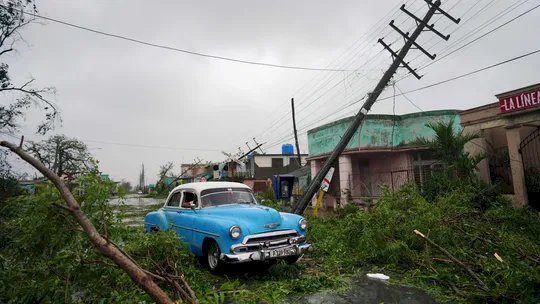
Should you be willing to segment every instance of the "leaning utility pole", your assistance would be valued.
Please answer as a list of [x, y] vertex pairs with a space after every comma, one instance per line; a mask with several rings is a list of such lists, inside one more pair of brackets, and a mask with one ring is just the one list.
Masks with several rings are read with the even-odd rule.
[[300, 153], [298, 139], [296, 126], [295, 115], [294, 98], [291, 98], [292, 115], [293, 127], [296, 148], [297, 154], [298, 164], [300, 168], [302, 166]]
[[[460, 19], [455, 19], [445, 12], [440, 7], [441, 1], [424, 0], [430, 8], [422, 20], [405, 9], [405, 5], [401, 5], [401, 10], [414, 19], [417, 23], [417, 27], [414, 32], [410, 35], [399, 30], [394, 26], [393, 21], [389, 24], [402, 35], [405, 41], [403, 48], [397, 54], [384, 42], [382, 38], [377, 41], [392, 54], [394, 61], [378, 83], [373, 91], [369, 94], [367, 99], [357, 114], [354, 120], [336, 146], [333, 152], [327, 159], [320, 170], [313, 179], [306, 192], [294, 209], [295, 214], [301, 214], [304, 212], [312, 198], [320, 186], [323, 179], [326, 174], [343, 151], [369, 111], [396, 71], [401, 65], [407, 68], [417, 78], [421, 77], [405, 62], [404, 58], [408, 52], [413, 46], [426, 54], [429, 54], [422, 48], [415, 41], [426, 28], [446, 40], [450, 39], [434, 29], [434, 25], [427, 24], [436, 12], [445, 16], [454, 22], [459, 23]], [[435, 56], [428, 55], [432, 60]]]

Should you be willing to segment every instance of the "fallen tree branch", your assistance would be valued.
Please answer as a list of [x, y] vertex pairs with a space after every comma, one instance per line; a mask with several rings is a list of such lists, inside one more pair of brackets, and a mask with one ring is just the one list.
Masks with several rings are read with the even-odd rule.
[[115, 246], [103, 238], [82, 210], [72, 194], [59, 176], [46, 167], [40, 162], [19, 147], [6, 141], [1, 141], [0, 145], [7, 148], [38, 170], [54, 184], [67, 205], [69, 211], [87, 235], [91, 241], [102, 254], [110, 259], [117, 265], [140, 287], [154, 299], [158, 303], [173, 303], [169, 296], [158, 286], [146, 272], [124, 254]]
[[453, 261], [451, 260], [441, 258], [437, 258], [436, 257], [432, 258], [433, 261], [442, 262], [449, 263], [453, 263]]
[[[154, 261], [154, 264], [161, 270], [159, 275], [150, 271], [144, 269], [126, 252], [114, 242], [105, 236], [102, 235], [107, 241], [113, 245], [129, 259], [135, 264], [142, 269], [147, 274], [153, 278], [161, 281], [167, 283], [177, 291], [179, 295], [185, 302], [190, 303], [198, 303], [197, 297], [187, 282], [184, 278], [183, 275], [179, 276], [172, 275], [166, 272]], [[176, 280], [180, 280], [183, 285], [180, 285]], [[184, 291], [185, 288], [188, 292]]]
[[536, 264], [540, 264], [540, 258], [534, 258], [526, 254], [524, 250], [520, 247], [518, 247], [519, 254], [524, 258], [535, 263]]
[[414, 232], [417, 236], [421, 237], [425, 240], [430, 244], [438, 249], [447, 256], [451, 260], [455, 263], [459, 265], [463, 268], [478, 282], [482, 290], [488, 291], [489, 289], [485, 283], [467, 266], [462, 262], [453, 256], [445, 249], [439, 245], [437, 244], [427, 237], [421, 232], [417, 230], [414, 230]]

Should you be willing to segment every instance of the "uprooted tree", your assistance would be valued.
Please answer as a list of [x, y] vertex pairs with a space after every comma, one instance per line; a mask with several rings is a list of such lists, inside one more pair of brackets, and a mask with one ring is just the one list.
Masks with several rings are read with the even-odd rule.
[[106, 236], [101, 234], [81, 209], [79, 204], [62, 179], [36, 159], [23, 150], [21, 147], [5, 141], [1, 141], [0, 145], [7, 148], [38, 170], [53, 183], [58, 190], [65, 204], [55, 206], [71, 215], [86, 234], [92, 243], [99, 251], [103, 255], [111, 260], [119, 267], [141, 288], [154, 300], [158, 303], [173, 303], [168, 294], [157, 285], [156, 281], [164, 282], [170, 285], [182, 301], [188, 303], [197, 303], [197, 298], [187, 282], [180, 276], [171, 277], [165, 273], [155, 274], [140, 267], [135, 260], [128, 255]]

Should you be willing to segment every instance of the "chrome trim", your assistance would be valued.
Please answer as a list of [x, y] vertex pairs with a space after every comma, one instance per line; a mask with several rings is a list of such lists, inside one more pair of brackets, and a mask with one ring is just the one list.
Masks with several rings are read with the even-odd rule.
[[270, 224], [265, 224], [264, 227], [267, 228], [273, 229], [278, 227], [279, 225], [280, 227], [280, 223], [268, 223]]
[[252, 252], [258, 250], [263, 250], [274, 249], [278, 248], [283, 245], [298, 245], [305, 242], [306, 240], [305, 236], [300, 235], [300, 236], [286, 238], [277, 240], [261, 242], [257, 243], [241, 244], [236, 244], [232, 245], [230, 249], [232, 253], [242, 253], [243, 248], [248, 252]]
[[174, 227], [187, 230], [201, 233], [209, 235], [216, 237], [221, 237], [217, 234], [208, 232], [200, 230], [194, 228], [190, 228], [182, 226], [178, 226], [178, 225], [173, 224], [170, 226]]
[[256, 234], [252, 234], [244, 237], [242, 244], [247, 244], [248, 240], [251, 238], [257, 237], [255, 238], [261, 237], [278, 236], [286, 234], [294, 233], [298, 234], [299, 233], [295, 230], [291, 229], [289, 230], [282, 230], [269, 232]]
[[235, 254], [221, 254], [220, 257], [221, 260], [228, 263], [240, 263], [252, 261], [262, 261], [270, 259], [277, 259], [286, 257], [287, 256], [279, 257], [268, 257], [269, 252], [275, 249], [283, 249], [287, 248], [295, 251], [295, 255], [288, 255], [291, 256], [297, 256], [301, 255], [310, 249], [311, 244], [307, 244], [296, 245], [298, 244], [287, 246], [283, 246], [275, 248], [268, 250], [260, 250], [252, 252], [243, 253]]

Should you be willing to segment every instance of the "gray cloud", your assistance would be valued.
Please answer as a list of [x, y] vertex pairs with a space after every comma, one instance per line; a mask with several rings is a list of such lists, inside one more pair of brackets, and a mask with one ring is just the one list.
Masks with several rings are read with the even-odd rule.
[[[212, 151], [173, 150], [160, 148], [127, 147], [87, 141], [93, 152], [101, 162], [101, 169], [116, 179], [125, 178], [136, 183], [141, 163], [145, 163], [149, 179], [155, 179], [159, 165], [168, 161], [189, 162], [196, 157], [216, 161], [224, 159], [219, 150], [233, 151], [287, 112], [290, 99], [294, 94], [300, 109], [322, 93], [324, 89], [310, 95], [317, 87], [318, 81], [325, 82], [327, 72], [296, 71], [246, 65], [192, 56], [149, 47], [98, 35], [47, 22], [43, 25], [34, 24], [22, 33], [28, 44], [23, 44], [9, 62], [18, 81], [34, 76], [41, 85], [53, 85], [59, 90], [56, 99], [63, 112], [64, 122], [56, 131], [81, 139], [166, 147], [207, 149]], [[38, 7], [41, 14], [97, 29], [148, 41], [206, 53], [242, 59], [288, 65], [324, 67], [360, 38], [363, 33], [403, 1], [352, 1], [129, 1], [38, 1]], [[538, 82], [538, 60], [531, 58], [448, 84], [408, 95], [424, 110], [451, 108], [465, 109], [494, 101], [494, 94]], [[538, 12], [524, 18], [426, 70], [423, 80], [406, 79], [397, 85], [405, 91], [451, 77], [538, 48], [534, 38], [539, 36], [540, 30], [534, 23]], [[343, 83], [309, 107], [299, 112], [300, 128], [313, 121], [326, 122], [324, 114], [349, 100], [363, 96], [382, 73], [390, 59], [388, 54], [383, 53], [376, 57], [379, 62], [363, 72], [368, 78], [340, 73], [333, 74], [331, 80], [324, 88], [344, 79]], [[291, 132], [291, 122], [286, 119], [261, 136], [258, 141], [273, 141]], [[509, 5], [506, 1], [495, 1], [491, 7], [462, 28], [469, 29]], [[448, 0], [444, 5], [458, 15], [466, 14], [475, 1]], [[397, 97], [397, 114], [418, 111], [404, 99]], [[373, 113], [392, 113], [392, 102], [386, 99], [373, 108]], [[369, 54], [375, 54], [381, 50], [374, 36], [367, 37]], [[423, 0], [407, 0], [412, 12], [425, 7]], [[401, 14], [397, 19], [403, 28], [413, 27], [413, 23]], [[420, 41], [429, 46], [438, 41], [425, 32]], [[442, 19], [437, 24], [440, 29], [449, 32], [455, 27]], [[365, 62], [366, 56], [358, 53], [356, 62], [347, 68], [356, 68]], [[39, 118], [32, 113], [25, 123], [30, 126]], [[356, 105], [341, 115], [353, 115], [360, 105]], [[305, 135], [300, 138], [303, 150], [308, 146]], [[438, 43], [436, 51], [453, 41]], [[389, 41], [396, 38], [386, 26]], [[463, 32], [458, 31], [452, 39], [458, 39]], [[424, 57], [411, 63], [422, 63]]]

